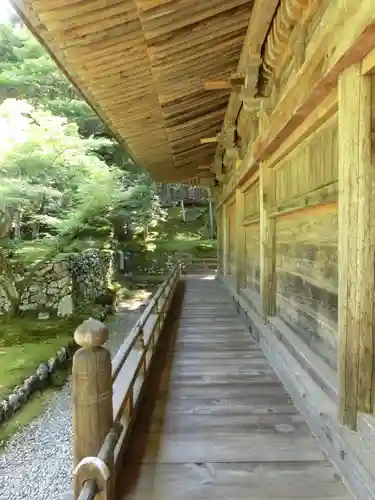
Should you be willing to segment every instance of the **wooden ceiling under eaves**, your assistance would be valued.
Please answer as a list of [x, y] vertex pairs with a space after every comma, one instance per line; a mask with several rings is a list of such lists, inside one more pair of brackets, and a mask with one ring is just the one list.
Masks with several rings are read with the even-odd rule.
[[204, 90], [203, 83], [208, 80], [226, 79], [236, 70], [248, 26], [253, 2], [249, 0], [13, 0], [15, 6], [34, 33], [40, 38], [88, 101], [117, 136], [124, 141], [133, 157], [159, 181], [183, 180], [194, 176], [198, 167], [212, 163], [217, 144], [200, 144], [201, 138], [214, 136], [220, 132], [228, 102], [229, 90], [211, 91]]

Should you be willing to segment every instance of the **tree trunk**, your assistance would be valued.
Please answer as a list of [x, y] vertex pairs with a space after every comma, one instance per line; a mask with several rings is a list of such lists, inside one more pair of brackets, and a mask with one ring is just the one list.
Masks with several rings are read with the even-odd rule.
[[33, 224], [32, 233], [32, 239], [34, 240], [39, 239], [39, 231], [40, 229], [38, 221]]
[[16, 240], [20, 240], [21, 238], [21, 229], [22, 217], [20, 209], [15, 211], [14, 220], [14, 239]]
[[213, 211], [212, 200], [209, 200], [209, 212], [210, 230], [210, 235], [211, 239], [214, 239], [215, 234], [214, 223]]
[[58, 250], [51, 252], [42, 260], [29, 269], [29, 271], [22, 281], [16, 281], [16, 277], [13, 269], [13, 265], [9, 262], [7, 255], [0, 249], [0, 289], [2, 290], [9, 301], [10, 307], [6, 315], [9, 318], [18, 315], [20, 311], [20, 305], [22, 296], [26, 289], [31, 283], [36, 273], [46, 265], [46, 262], [53, 258], [58, 252]]
[[181, 204], [182, 218], [185, 223], [186, 220], [186, 214], [185, 210], [184, 201], [183, 197], [181, 197]]
[[133, 240], [133, 231], [131, 226], [131, 222], [128, 220], [126, 224], [126, 241], [128, 241], [129, 242]]
[[21, 295], [19, 291], [13, 271], [12, 266], [8, 261], [8, 259], [4, 252], [0, 250], [0, 288], [3, 292], [10, 303], [10, 307], [5, 316], [12, 317], [17, 316], [19, 309]]

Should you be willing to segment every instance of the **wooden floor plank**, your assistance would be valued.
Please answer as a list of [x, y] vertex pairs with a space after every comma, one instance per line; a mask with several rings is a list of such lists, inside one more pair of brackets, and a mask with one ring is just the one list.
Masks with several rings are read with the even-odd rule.
[[269, 500], [273, 499], [342, 500], [349, 498], [334, 470], [327, 460], [269, 364], [238, 315], [231, 299], [219, 281], [190, 278], [186, 280], [184, 300], [179, 320], [162, 340], [162, 352], [156, 360], [124, 459], [124, 469], [118, 486], [119, 500]]
[[123, 472], [135, 482], [129, 481], [124, 492], [126, 500], [219, 500], [223, 499], [232, 500], [272, 500], [276, 499], [291, 500], [329, 500], [343, 500], [342, 486], [338, 478], [332, 472], [332, 468], [324, 462], [316, 463], [306, 463], [302, 465], [293, 463], [279, 464], [247, 464], [239, 463], [224, 464], [209, 463], [201, 464], [192, 463], [182, 464], [168, 464], [156, 465], [144, 464], [139, 468], [135, 465], [128, 465]]

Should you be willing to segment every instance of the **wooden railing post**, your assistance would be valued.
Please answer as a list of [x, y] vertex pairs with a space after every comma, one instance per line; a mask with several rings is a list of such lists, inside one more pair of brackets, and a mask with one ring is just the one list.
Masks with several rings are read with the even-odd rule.
[[[109, 351], [101, 346], [108, 340], [108, 329], [103, 323], [91, 318], [81, 324], [74, 333], [74, 339], [81, 348], [74, 354], [72, 371], [73, 385], [73, 432], [74, 466], [78, 465], [84, 458], [97, 456], [104, 441], [113, 424], [112, 382], [111, 371], [111, 357]], [[74, 499], [78, 498], [82, 483], [78, 476], [74, 484]]]

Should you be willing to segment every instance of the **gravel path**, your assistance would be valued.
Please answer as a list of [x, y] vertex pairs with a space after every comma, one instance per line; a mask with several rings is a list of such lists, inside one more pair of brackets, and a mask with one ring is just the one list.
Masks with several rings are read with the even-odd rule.
[[[66, 500], [71, 499], [72, 447], [71, 402], [71, 382], [69, 381], [53, 398], [48, 407], [41, 415], [14, 437], [6, 446], [4, 451], [0, 456], [0, 500]], [[139, 317], [139, 312], [125, 310], [119, 311], [109, 324], [111, 333], [107, 345], [113, 356]]]

